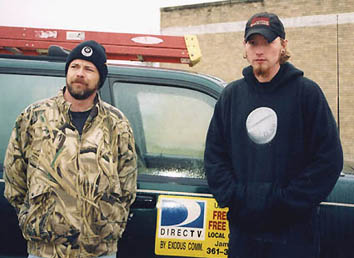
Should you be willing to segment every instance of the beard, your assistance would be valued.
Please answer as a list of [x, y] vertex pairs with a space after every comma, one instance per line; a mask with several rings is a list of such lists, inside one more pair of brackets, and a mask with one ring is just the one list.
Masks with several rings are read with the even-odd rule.
[[259, 65], [253, 68], [253, 70], [255, 75], [259, 77], [267, 77], [269, 75], [270, 71], [269, 67], [263, 66], [264, 65]]
[[96, 85], [96, 87], [91, 89], [87, 87], [84, 88], [84, 89], [79, 90], [74, 88], [72, 84], [73, 83], [78, 82], [83, 83], [86, 85], [84, 86], [89, 86], [86, 83], [80, 80], [77, 80], [70, 83], [68, 82], [70, 81], [66, 80], [66, 85], [69, 92], [72, 97], [78, 100], [84, 100], [86, 99], [96, 92], [98, 85]]

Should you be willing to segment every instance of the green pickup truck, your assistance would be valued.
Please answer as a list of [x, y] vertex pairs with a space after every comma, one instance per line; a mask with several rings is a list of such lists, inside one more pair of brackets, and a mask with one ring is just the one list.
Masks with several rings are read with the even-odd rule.
[[[132, 207], [128, 224], [125, 233], [119, 243], [118, 258], [186, 257], [227, 257], [228, 227], [226, 216], [227, 210], [219, 207], [209, 192], [203, 169], [203, 156], [206, 133], [216, 101], [225, 85], [224, 81], [208, 76], [185, 71], [139, 66], [117, 65], [109, 65], [108, 77], [100, 92], [102, 99], [122, 110], [131, 122], [134, 132], [139, 159], [138, 191], [136, 200]], [[8, 56], [0, 56], [0, 86], [2, 90], [0, 97], [0, 115], [1, 119], [0, 132], [0, 257], [27, 257], [26, 244], [19, 229], [15, 212], [4, 197], [3, 161], [10, 134], [17, 116], [27, 105], [36, 101], [56, 94], [65, 84], [64, 71], [65, 62], [61, 59], [48, 57], [38, 57]], [[321, 257], [335, 258], [354, 257], [354, 248], [352, 244], [354, 237], [354, 177], [343, 173], [328, 200], [320, 205], [321, 219]]]

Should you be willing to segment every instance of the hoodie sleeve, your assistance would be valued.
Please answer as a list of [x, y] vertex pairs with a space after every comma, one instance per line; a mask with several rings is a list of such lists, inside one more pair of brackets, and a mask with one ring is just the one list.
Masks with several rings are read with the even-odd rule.
[[279, 189], [277, 195], [280, 207], [284, 207], [290, 212], [301, 213], [317, 205], [322, 201], [326, 199], [334, 187], [339, 177], [343, 167], [343, 154], [336, 123], [324, 95], [319, 87], [308, 79], [305, 83], [305, 87], [303, 99], [304, 111], [303, 116], [304, 116], [306, 144], [305, 148], [307, 160], [307, 165], [285, 188]]
[[230, 207], [237, 203], [237, 200], [242, 199], [243, 187], [237, 184], [237, 181], [233, 172], [232, 164], [229, 151], [228, 150], [227, 142], [224, 135], [225, 131], [224, 119], [223, 118], [228, 111], [225, 107], [225, 99], [226, 94], [223, 94], [217, 102], [215, 107], [213, 116], [210, 123], [207, 135], [204, 157], [204, 166], [209, 188], [214, 197], [217, 201], [220, 207]]

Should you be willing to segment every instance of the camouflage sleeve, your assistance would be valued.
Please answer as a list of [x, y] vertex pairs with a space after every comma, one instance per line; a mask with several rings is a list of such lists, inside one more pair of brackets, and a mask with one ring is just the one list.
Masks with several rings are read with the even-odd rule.
[[118, 143], [120, 151], [119, 163], [118, 168], [118, 174], [120, 181], [122, 193], [121, 197], [121, 201], [125, 208], [126, 212], [124, 220], [127, 221], [131, 204], [134, 202], [136, 196], [137, 186], [137, 159], [135, 147], [135, 142], [132, 130], [127, 122], [127, 130], [122, 134]]
[[17, 214], [24, 202], [27, 191], [26, 175], [27, 165], [24, 152], [24, 146], [26, 146], [27, 140], [27, 120], [23, 112], [16, 120], [14, 129], [12, 131], [8, 146], [6, 152], [4, 163], [4, 171], [5, 189], [4, 194], [5, 198], [9, 201], [11, 205], [15, 207]]

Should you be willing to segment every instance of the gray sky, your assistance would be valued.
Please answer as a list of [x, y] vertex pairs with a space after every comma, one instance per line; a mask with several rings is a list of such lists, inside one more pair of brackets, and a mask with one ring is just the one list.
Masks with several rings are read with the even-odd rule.
[[0, 19], [0, 26], [13, 26], [42, 28], [65, 29], [116, 32], [129, 33], [139, 33], [160, 34], [160, 14], [159, 9], [162, 7], [217, 1], [215, 0], [132, 0], [0, 0], [0, 8], [1, 12]]

